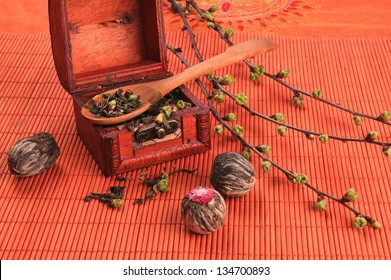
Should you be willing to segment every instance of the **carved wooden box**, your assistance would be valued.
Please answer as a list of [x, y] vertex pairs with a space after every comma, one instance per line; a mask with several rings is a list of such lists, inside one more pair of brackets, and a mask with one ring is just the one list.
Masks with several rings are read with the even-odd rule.
[[[73, 96], [75, 117], [78, 134], [103, 172], [107, 176], [152, 165], [206, 151], [210, 149], [210, 126], [208, 109], [183, 85], [174, 91], [173, 96], [190, 103], [191, 107], [173, 113], [165, 124], [166, 131], [145, 120], [148, 116], [137, 122], [133, 120], [118, 125], [106, 126], [94, 125], [81, 115], [81, 108], [90, 98], [101, 92], [126, 85], [161, 79], [172, 75], [167, 69], [167, 63], [162, 6], [161, 0], [49, 0], [49, 14], [53, 56], [57, 73], [62, 86]], [[147, 136], [140, 133], [140, 127], [149, 132]]]

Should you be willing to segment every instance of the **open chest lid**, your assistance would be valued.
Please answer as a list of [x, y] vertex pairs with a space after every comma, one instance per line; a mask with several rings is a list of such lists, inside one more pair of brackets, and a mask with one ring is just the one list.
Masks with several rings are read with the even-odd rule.
[[49, 17], [53, 56], [55, 65], [60, 82], [65, 89], [72, 94], [108, 88], [123, 83], [129, 84], [138, 82], [158, 79], [168, 76], [162, 6], [161, 0], [49, 0]]

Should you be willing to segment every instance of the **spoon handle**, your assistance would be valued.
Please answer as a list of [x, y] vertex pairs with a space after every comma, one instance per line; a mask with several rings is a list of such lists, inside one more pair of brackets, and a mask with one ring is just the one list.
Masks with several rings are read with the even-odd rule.
[[224, 52], [219, 54], [189, 68], [178, 74], [168, 78], [166, 78], [164, 84], [159, 85], [160, 87], [160, 92], [164, 95], [173, 89], [189, 81], [216, 70], [252, 57], [258, 54], [268, 52], [276, 49], [277, 45], [272, 41], [268, 39], [255, 39], [247, 41], [228, 47]]

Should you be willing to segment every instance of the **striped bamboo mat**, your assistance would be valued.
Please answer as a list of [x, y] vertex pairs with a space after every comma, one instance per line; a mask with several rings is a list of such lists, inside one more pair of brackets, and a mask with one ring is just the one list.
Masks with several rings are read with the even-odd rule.
[[[34, 35], [2, 33], [0, 37], [0, 188], [0, 259], [391, 259], [391, 220], [390, 159], [383, 155], [380, 148], [373, 145], [332, 141], [326, 144], [308, 140], [303, 136], [291, 130], [286, 138], [278, 136], [275, 125], [249, 115], [229, 101], [217, 108], [223, 114], [236, 110], [239, 124], [245, 127], [244, 137], [254, 144], [268, 144], [273, 148], [270, 158], [288, 169], [308, 175], [313, 185], [335, 196], [341, 196], [350, 187], [355, 187], [361, 196], [352, 206], [382, 222], [380, 231], [367, 227], [360, 231], [355, 229], [353, 223], [354, 215], [336, 203], [329, 202], [328, 209], [324, 214], [314, 210], [315, 194], [306, 188], [289, 183], [281, 173], [274, 169], [268, 174], [262, 173], [259, 158], [251, 159], [256, 171], [257, 181], [251, 192], [244, 197], [227, 199], [227, 217], [223, 227], [212, 235], [203, 236], [190, 233], [181, 221], [180, 201], [187, 192], [199, 185], [209, 185], [209, 175], [214, 156], [224, 151], [240, 151], [240, 144], [227, 135], [212, 138], [213, 149], [209, 152], [122, 174], [137, 180], [125, 183], [118, 182], [115, 177], [104, 177], [76, 133], [71, 96], [63, 90], [57, 79], [52, 59], [49, 34], [45, 33]], [[297, 38], [271, 36], [281, 47], [275, 52], [256, 58], [254, 63], [264, 65], [268, 71], [274, 73], [287, 66], [292, 74], [286, 81], [309, 92], [314, 88], [322, 88], [326, 98], [349, 108], [376, 116], [382, 111], [391, 109], [389, 70], [391, 66], [391, 39]], [[250, 81], [244, 65], [238, 64], [220, 72], [232, 74], [237, 81], [228, 88], [235, 92], [244, 92], [249, 96], [251, 108], [267, 115], [282, 112], [287, 116], [286, 123], [335, 135], [361, 137], [371, 130], [379, 131], [381, 140], [391, 142], [390, 128], [367, 120], [359, 128], [353, 124], [351, 115], [307, 98], [305, 108], [297, 109], [292, 106], [292, 95], [286, 89], [263, 76], [258, 84]], [[61, 149], [61, 154], [55, 165], [44, 173], [34, 177], [21, 179], [10, 175], [7, 164], [7, 152], [16, 141], [41, 131], [53, 134]], [[164, 167], [169, 171], [181, 168], [199, 168], [195, 174], [179, 173], [170, 177], [169, 192], [158, 196], [144, 205], [132, 205], [134, 199], [144, 196], [147, 190], [137, 179], [145, 170], [151, 178], [160, 173]], [[106, 193], [112, 185], [126, 185], [125, 206], [116, 211], [96, 201], [84, 204], [83, 197], [91, 192]], [[212, 33], [202, 33], [196, 39], [205, 58], [223, 50], [224, 46]], [[184, 33], [168, 33], [167, 41], [175, 47], [183, 47], [185, 55], [193, 65], [195, 61]], [[177, 59], [169, 54], [170, 67], [175, 73], [184, 68]], [[205, 101], [200, 91], [192, 82], [187, 85], [201, 100]], [[234, 36], [237, 42], [255, 34], [242, 33]]]

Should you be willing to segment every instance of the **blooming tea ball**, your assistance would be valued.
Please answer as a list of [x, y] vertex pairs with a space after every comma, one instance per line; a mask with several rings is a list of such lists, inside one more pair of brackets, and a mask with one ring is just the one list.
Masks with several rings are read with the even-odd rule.
[[41, 133], [35, 134], [29, 137], [24, 138], [15, 143], [8, 152], [8, 165], [11, 173], [18, 177], [25, 177], [38, 174], [50, 168], [59, 156], [60, 154], [60, 150], [53, 136], [48, 133], [42, 132]]
[[225, 152], [216, 156], [213, 164], [210, 179], [212, 186], [218, 191], [225, 196], [232, 197], [236, 197], [241, 196], [245, 194], [251, 190], [255, 183], [255, 171], [251, 164], [241, 155], [235, 152]]
[[226, 213], [226, 205], [223, 197], [215, 190], [213, 188], [200, 186], [194, 189], [187, 194], [186, 194], [181, 203], [181, 212], [183, 221], [189, 230], [201, 234], [209, 234], [219, 229], [224, 224]]

